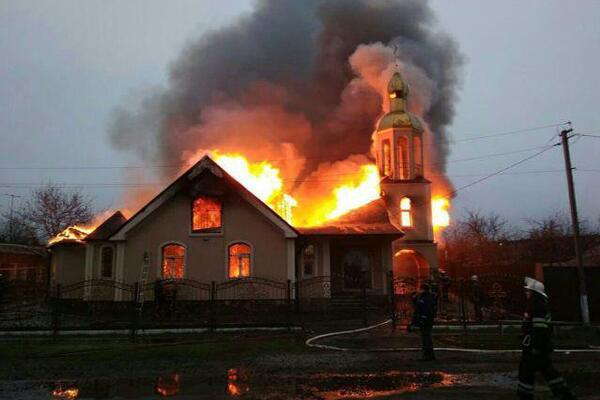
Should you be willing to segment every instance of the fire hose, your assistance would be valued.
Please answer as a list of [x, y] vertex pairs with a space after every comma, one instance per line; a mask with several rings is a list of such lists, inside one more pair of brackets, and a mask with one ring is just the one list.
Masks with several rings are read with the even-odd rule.
[[[318, 335], [310, 338], [305, 341], [305, 345], [309, 347], [335, 351], [350, 352], [413, 352], [423, 350], [419, 347], [382, 348], [352, 348], [319, 344], [315, 342], [324, 339], [339, 336], [369, 331], [390, 323], [391, 318], [377, 324], [362, 328], [327, 333]], [[521, 353], [522, 349], [499, 349], [495, 350], [462, 348], [450, 347], [435, 347], [434, 351], [466, 353], [491, 354], [508, 354]], [[575, 353], [600, 353], [600, 347], [591, 346], [587, 349], [557, 349], [553, 352], [560, 353], [566, 354]]]

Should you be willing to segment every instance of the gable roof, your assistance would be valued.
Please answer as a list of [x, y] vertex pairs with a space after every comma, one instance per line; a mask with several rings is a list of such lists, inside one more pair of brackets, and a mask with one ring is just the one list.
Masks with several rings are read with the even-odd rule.
[[108, 240], [110, 236], [118, 230], [122, 226], [128, 221], [120, 211], [116, 211], [93, 231], [85, 237], [85, 241], [89, 241]]
[[191, 181], [202, 173], [207, 171], [220, 178], [236, 191], [245, 200], [284, 232], [285, 238], [296, 238], [299, 232], [261, 200], [248, 190], [243, 185], [230, 175], [213, 160], [207, 154], [204, 157], [185, 172], [143, 207], [112, 234], [109, 239], [112, 240], [125, 240], [126, 234], [159, 207], [179, 192], [186, 182]]
[[328, 221], [327, 225], [313, 227], [299, 228], [300, 233], [304, 235], [385, 235], [394, 236], [398, 238], [405, 236], [403, 232], [391, 223], [384, 199], [379, 198], [359, 208], [353, 210], [333, 220]]

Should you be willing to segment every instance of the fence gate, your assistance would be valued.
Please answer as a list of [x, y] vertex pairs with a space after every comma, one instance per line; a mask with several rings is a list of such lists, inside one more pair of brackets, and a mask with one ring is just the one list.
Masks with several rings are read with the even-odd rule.
[[139, 288], [140, 294], [137, 304], [139, 316], [139, 323], [141, 327], [161, 326], [165, 325], [172, 326], [194, 326], [209, 325], [211, 318], [211, 284], [188, 279], [167, 279], [146, 283]]
[[214, 292], [215, 310], [215, 317], [219, 324], [288, 324], [291, 317], [291, 296], [292, 290], [290, 281], [280, 282], [263, 278], [249, 277], [231, 280], [216, 284]]
[[63, 286], [57, 285], [54, 289], [53, 303], [54, 315], [53, 325], [55, 330], [60, 329], [89, 328], [101, 329], [127, 327], [131, 324], [134, 310], [134, 286], [120, 282], [110, 280], [94, 279]]

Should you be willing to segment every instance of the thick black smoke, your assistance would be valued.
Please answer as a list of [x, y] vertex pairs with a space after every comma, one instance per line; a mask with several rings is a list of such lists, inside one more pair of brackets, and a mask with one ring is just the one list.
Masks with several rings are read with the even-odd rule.
[[447, 127], [452, 121], [462, 59], [454, 40], [436, 30], [436, 22], [428, 3], [422, 0], [385, 1], [363, 0], [260, 0], [250, 15], [244, 16], [233, 25], [204, 35], [190, 42], [171, 67], [168, 86], [148, 95], [137, 105], [128, 105], [115, 111], [110, 130], [111, 142], [116, 148], [134, 152], [145, 160], [169, 163], [178, 162], [198, 149], [245, 150], [252, 155], [271, 160], [283, 143], [305, 159], [303, 175], [310, 173], [321, 162], [341, 160], [352, 154], [368, 154], [374, 124], [382, 109], [382, 98], [377, 89], [364, 85], [350, 85], [357, 76], [348, 60], [360, 46], [379, 43], [386, 48], [396, 48], [401, 63], [416, 69], [430, 82], [428, 105], [422, 114], [436, 141], [439, 170], [443, 171], [447, 153]]

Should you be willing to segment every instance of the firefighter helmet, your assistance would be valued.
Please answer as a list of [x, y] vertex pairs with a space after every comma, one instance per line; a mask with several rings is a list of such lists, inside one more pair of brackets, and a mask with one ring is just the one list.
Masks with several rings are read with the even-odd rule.
[[543, 283], [534, 279], [529, 277], [525, 277], [525, 284], [524, 288], [531, 291], [535, 292], [543, 296], [543, 297], [548, 298], [547, 294], [545, 292], [545, 288]]

